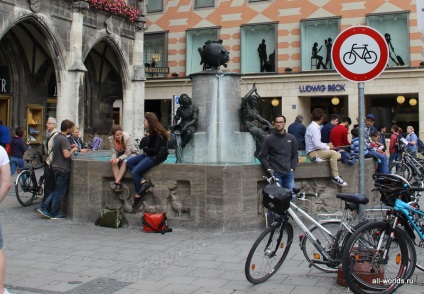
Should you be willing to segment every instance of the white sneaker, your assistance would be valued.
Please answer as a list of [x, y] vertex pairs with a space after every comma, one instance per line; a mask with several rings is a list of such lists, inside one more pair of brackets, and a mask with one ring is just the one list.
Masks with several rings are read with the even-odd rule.
[[325, 162], [325, 160], [320, 158], [317, 156], [316, 155], [315, 163], [324, 162]]
[[339, 176], [335, 177], [334, 178], [333, 176], [332, 181], [338, 185], [343, 186], [347, 186], [347, 183]]
[[4, 294], [11, 294], [5, 287], [4, 289]]

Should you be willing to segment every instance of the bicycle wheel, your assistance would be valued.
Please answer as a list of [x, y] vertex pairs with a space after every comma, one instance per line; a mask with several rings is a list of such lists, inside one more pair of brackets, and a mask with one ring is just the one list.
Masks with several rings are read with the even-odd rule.
[[17, 199], [19, 203], [23, 206], [27, 206], [31, 205], [35, 198], [36, 198], [37, 186], [35, 182], [32, 178], [30, 172], [26, 170], [20, 173], [17, 178], [15, 184], [15, 190]]
[[290, 249], [293, 239], [293, 229], [290, 223], [286, 222], [281, 225], [269, 227], [260, 235], [253, 245], [248, 255], [245, 265], [245, 275], [248, 281], [254, 284], [262, 283], [271, 277], [280, 267], [284, 261]]
[[400, 176], [404, 178], [409, 182], [412, 178], [413, 175], [412, 172], [411, 168], [409, 166], [402, 162], [393, 162], [389, 167], [389, 174], [395, 174]]
[[367, 51], [369, 52], [365, 54], [364, 57], [365, 62], [367, 62], [369, 64], [374, 64], [377, 59], [377, 54], [373, 51]]
[[350, 65], [354, 63], [355, 63], [356, 59], [356, 55], [355, 54], [351, 52], [348, 52], [344, 54], [343, 59], [346, 64]]
[[327, 261], [307, 237], [303, 236], [301, 244], [301, 248], [306, 259], [312, 266], [322, 271], [327, 272], [337, 272], [338, 265], [341, 263], [341, 246], [344, 236], [348, 232], [345, 230], [341, 230], [337, 242], [339, 244], [335, 244], [337, 234], [340, 229], [341, 220], [334, 220], [321, 223], [321, 225], [333, 234], [333, 236], [330, 235], [316, 225], [309, 229], [312, 235], [316, 237], [320, 244], [331, 257], [338, 260], [334, 262], [327, 264], [319, 263], [322, 262]]
[[[357, 294], [370, 293], [392, 293], [405, 281], [404, 276], [408, 266], [415, 267], [415, 260], [413, 255], [410, 259], [407, 254], [415, 255], [415, 248], [409, 248], [405, 240], [407, 238], [403, 231], [399, 228], [394, 229], [394, 239], [392, 240], [390, 236], [391, 231], [390, 223], [382, 221], [377, 221], [368, 223], [362, 226], [355, 231], [346, 243], [343, 253], [343, 259], [342, 263], [345, 278], [348, 286], [352, 292]], [[380, 241], [381, 247], [377, 250]], [[388, 244], [391, 244], [387, 249]]]

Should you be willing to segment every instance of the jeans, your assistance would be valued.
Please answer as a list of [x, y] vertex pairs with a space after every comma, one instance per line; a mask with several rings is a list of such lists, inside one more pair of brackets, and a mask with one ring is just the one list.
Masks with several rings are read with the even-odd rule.
[[11, 157], [10, 164], [11, 171], [11, 175], [13, 176], [17, 168], [18, 167], [22, 169], [25, 167], [25, 163], [23, 158]]
[[369, 151], [369, 155], [380, 160], [380, 163], [378, 163], [377, 173], [385, 174], [389, 174], [387, 156], [384, 154], [382, 154], [375, 151]]
[[59, 213], [61, 201], [66, 192], [69, 185], [70, 177], [70, 172], [55, 172], [55, 190], [44, 200], [41, 205], [41, 210], [46, 211], [53, 217]]
[[152, 168], [155, 164], [154, 160], [150, 157], [144, 154], [134, 156], [127, 159], [126, 162], [127, 168], [131, 170], [131, 174], [133, 179], [134, 184], [136, 193], [141, 189], [141, 181], [144, 179], [143, 174]]
[[274, 175], [279, 181], [280, 185], [284, 188], [289, 190], [292, 191], [294, 186], [294, 172], [289, 172], [285, 174], [279, 173], [280, 172], [275, 172]]
[[391, 153], [389, 159], [389, 166], [394, 162], [392, 161], [396, 161], [401, 160], [402, 156], [402, 152], [394, 152], [396, 153]]

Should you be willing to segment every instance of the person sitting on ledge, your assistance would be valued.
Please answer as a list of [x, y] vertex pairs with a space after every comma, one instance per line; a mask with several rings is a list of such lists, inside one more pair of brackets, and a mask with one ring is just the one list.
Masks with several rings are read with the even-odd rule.
[[122, 192], [122, 186], [121, 181], [126, 171], [125, 159], [134, 154], [138, 154], [133, 144], [131, 136], [127, 133], [123, 131], [122, 127], [118, 125], [113, 125], [111, 131], [112, 136], [108, 137], [109, 142], [111, 151], [112, 152], [110, 160], [112, 166], [112, 170], [114, 177], [114, 186], [110, 188], [115, 192]]
[[328, 144], [321, 142], [321, 134], [320, 125], [323, 121], [325, 113], [323, 109], [317, 108], [312, 111], [312, 120], [311, 124], [307, 128], [305, 138], [306, 149], [307, 155], [312, 162], [318, 162], [328, 160], [330, 161], [330, 164], [332, 176], [332, 181], [338, 185], [343, 186], [347, 186], [347, 183], [339, 176], [338, 171], [337, 160], [341, 159], [341, 153], [334, 151], [334, 147], [332, 143], [328, 143]]
[[136, 193], [134, 197], [133, 209], [138, 209], [140, 206], [144, 198], [146, 190], [150, 187], [150, 183], [142, 176], [154, 166], [159, 164], [166, 160], [168, 155], [168, 150], [167, 146], [169, 139], [168, 131], [162, 126], [155, 114], [151, 113], [146, 113], [144, 121], [144, 129], [148, 129], [149, 138], [147, 147], [143, 147], [143, 154], [132, 157], [126, 160], [126, 165], [131, 171]]

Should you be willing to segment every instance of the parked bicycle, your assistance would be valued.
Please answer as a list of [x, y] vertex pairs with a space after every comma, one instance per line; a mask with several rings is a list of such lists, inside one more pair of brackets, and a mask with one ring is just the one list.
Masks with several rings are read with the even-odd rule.
[[[343, 59], [346, 64], [350, 65], [356, 62], [357, 57], [364, 60], [365, 62], [369, 64], [373, 64], [377, 59], [377, 54], [373, 51], [368, 50], [367, 48], [368, 44], [363, 44], [363, 46], [357, 46], [357, 44], [353, 44], [351, 49], [352, 50], [344, 54]], [[359, 52], [363, 53], [361, 54], [357, 53]]]
[[[417, 257], [415, 247], [421, 248], [424, 243], [424, 212], [419, 209], [416, 193], [420, 194], [424, 190], [423, 186], [413, 187], [404, 179], [397, 175], [388, 175], [374, 174], [375, 183], [381, 194], [381, 202], [394, 208], [388, 212], [390, 216], [387, 221], [381, 221], [369, 223], [357, 229], [346, 243], [343, 253], [343, 269], [347, 284], [353, 293], [392, 293], [401, 285], [408, 282], [414, 271], [417, 261]], [[415, 241], [415, 246], [412, 241], [418, 237], [419, 241]], [[422, 264], [418, 268], [423, 269]]]
[[39, 177], [38, 182], [35, 172], [35, 170], [42, 168], [45, 164], [40, 163], [36, 160], [38, 156], [35, 154], [26, 160], [28, 167], [21, 169], [15, 181], [15, 191], [18, 202], [23, 206], [28, 206], [32, 204], [39, 196], [43, 195], [44, 174]]
[[395, 161], [389, 166], [389, 173], [398, 175], [404, 178], [408, 181], [411, 181], [413, 178], [419, 181], [423, 181], [424, 165], [424, 160], [413, 156], [409, 153], [409, 149], [404, 145], [401, 146], [403, 154], [401, 160]]
[[[353, 229], [348, 210], [356, 210], [359, 204], [364, 204], [368, 203], [368, 198], [362, 194], [337, 194], [337, 198], [346, 202], [345, 210], [346, 216], [346, 220], [333, 220], [321, 223], [317, 221], [290, 200], [294, 197], [299, 200], [307, 200], [304, 196], [316, 196], [316, 193], [300, 193], [300, 188], [294, 188], [293, 192], [282, 188], [277, 184], [275, 179], [271, 174], [271, 178], [266, 178], [269, 184], [263, 190], [263, 205], [277, 215], [270, 226], [264, 230], [254, 243], [247, 257], [245, 265], [245, 274], [248, 281], [254, 284], [262, 283], [276, 273], [283, 263], [289, 251], [293, 241], [293, 228], [289, 221], [289, 215], [299, 227], [303, 234], [300, 238], [300, 246], [305, 256], [309, 263], [309, 265], [326, 272], [336, 272], [338, 267], [341, 263], [341, 255], [343, 244]], [[309, 230], [296, 213], [300, 214], [313, 224]]]

